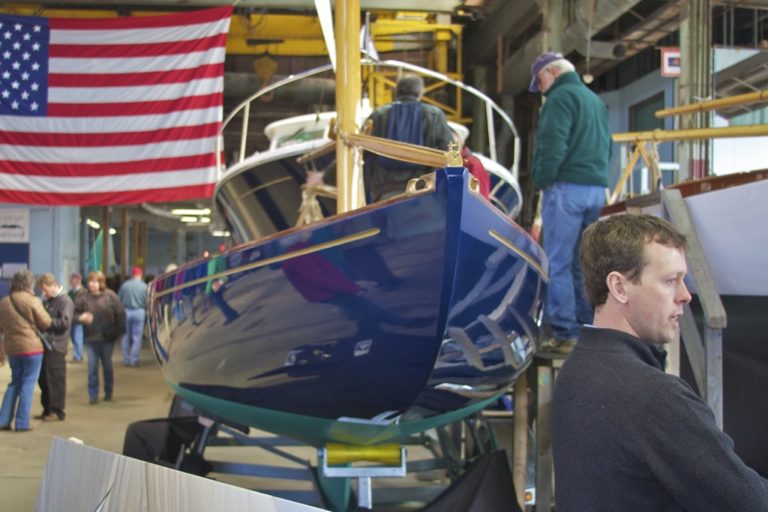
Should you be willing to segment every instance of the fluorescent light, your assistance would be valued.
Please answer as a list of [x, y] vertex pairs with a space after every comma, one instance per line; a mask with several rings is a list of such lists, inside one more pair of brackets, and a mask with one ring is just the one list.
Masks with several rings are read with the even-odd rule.
[[[90, 227], [97, 230], [101, 229], [101, 225], [97, 222], [91, 219], [87, 218], [86, 220], [86, 224]], [[115, 228], [110, 227], [108, 231], [110, 235], [115, 235], [117, 232]]]
[[175, 215], [208, 215], [212, 212], [208, 207], [203, 209], [171, 209], [171, 213]]
[[179, 220], [184, 223], [193, 223], [198, 222], [198, 217], [194, 216], [181, 216]]
[[211, 219], [208, 217], [200, 217], [199, 221], [202, 223], [207, 224], [211, 222]]
[[230, 232], [229, 231], [215, 230], [211, 232], [214, 237], [228, 237], [230, 236]]

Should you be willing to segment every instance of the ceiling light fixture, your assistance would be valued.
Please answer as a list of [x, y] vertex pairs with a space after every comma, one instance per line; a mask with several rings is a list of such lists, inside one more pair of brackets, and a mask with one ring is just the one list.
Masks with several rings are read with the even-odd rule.
[[212, 212], [208, 207], [203, 209], [171, 209], [171, 213], [175, 215], [208, 215]]
[[179, 220], [184, 223], [194, 223], [198, 222], [198, 217], [194, 216], [181, 216]]

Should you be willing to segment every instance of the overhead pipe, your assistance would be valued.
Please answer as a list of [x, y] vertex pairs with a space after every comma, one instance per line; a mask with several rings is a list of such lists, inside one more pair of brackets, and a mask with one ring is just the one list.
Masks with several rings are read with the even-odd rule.
[[[301, 81], [289, 84], [274, 91], [275, 97], [282, 100], [303, 104], [318, 104], [323, 103], [333, 105], [335, 101], [335, 78], [307, 78]], [[255, 73], [229, 72], [225, 74], [224, 98], [235, 98], [243, 99], [266, 86]], [[288, 77], [275, 75], [270, 82], [277, 82]]]
[[[620, 42], [606, 41], [591, 41], [589, 52], [591, 58], [595, 59], [612, 60], [623, 59], [627, 52], [627, 46]], [[587, 56], [586, 43], [582, 47], [577, 47], [577, 51]]]

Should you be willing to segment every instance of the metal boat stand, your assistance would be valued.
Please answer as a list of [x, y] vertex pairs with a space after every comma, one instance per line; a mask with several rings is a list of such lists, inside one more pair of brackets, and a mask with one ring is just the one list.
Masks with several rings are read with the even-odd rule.
[[[242, 486], [281, 498], [341, 512], [370, 509], [375, 505], [390, 505], [407, 502], [427, 504], [448, 488], [450, 483], [459, 477], [472, 460], [497, 446], [492, 432], [485, 419], [480, 415], [471, 416], [461, 421], [415, 435], [396, 445], [367, 447], [329, 446], [317, 450], [317, 464], [286, 449], [308, 446], [290, 439], [273, 436], [252, 436], [248, 428], [205, 415], [198, 415], [197, 420], [203, 429], [190, 445], [183, 445], [171, 466], [181, 470], [190, 466], [190, 461], [201, 462], [213, 473], [251, 478], [265, 478], [310, 483], [311, 489], [302, 490], [272, 489], [264, 488], [264, 483], [254, 481]], [[237, 461], [213, 458], [221, 454], [207, 450], [220, 447], [250, 447], [259, 448], [277, 456], [286, 464], [273, 464], [242, 462], [247, 458], [239, 451]], [[395, 485], [375, 485], [375, 481], [383, 478], [402, 478], [408, 481]], [[410, 446], [420, 459], [407, 460], [407, 451]], [[373, 465], [359, 462], [360, 460], [373, 461]], [[359, 456], [357, 452], [362, 449], [367, 452]], [[254, 461], [263, 458], [256, 454]]]

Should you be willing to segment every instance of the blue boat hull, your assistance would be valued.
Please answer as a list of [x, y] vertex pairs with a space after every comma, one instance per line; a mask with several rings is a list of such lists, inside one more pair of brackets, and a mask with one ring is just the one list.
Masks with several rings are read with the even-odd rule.
[[319, 446], [329, 441], [358, 444], [373, 444], [391, 441], [408, 434], [453, 421], [487, 405], [503, 392], [530, 363], [538, 330], [536, 322], [546, 281], [547, 262], [540, 247], [518, 226], [470, 189], [465, 170], [450, 168], [433, 174], [430, 187], [299, 229], [291, 229], [257, 242], [246, 243], [210, 260], [199, 260], [157, 278], [150, 286], [150, 323], [152, 344], [165, 378], [184, 399], [211, 413]]

